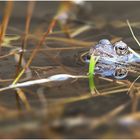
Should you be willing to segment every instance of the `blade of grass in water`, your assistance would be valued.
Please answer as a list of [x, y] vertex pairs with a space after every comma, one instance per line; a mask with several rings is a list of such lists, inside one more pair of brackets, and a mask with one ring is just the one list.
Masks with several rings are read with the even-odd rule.
[[92, 54], [91, 56], [89, 66], [89, 85], [91, 93], [93, 94], [96, 88], [95, 89], [94, 76], [95, 65], [97, 61], [99, 58], [99, 57], [95, 59], [95, 58]]
[[[127, 20], [127, 23], [131, 33], [135, 41], [137, 42], [138, 46], [140, 46], [140, 42], [138, 40], [135, 35], [129, 22], [129, 20]], [[128, 93], [129, 93], [135, 83], [140, 77], [140, 74], [133, 82], [128, 90], [127, 94]], [[135, 54], [135, 50], [134, 52], [130, 47], [130, 51], [136, 55], [136, 56], [140, 58], [140, 55], [136, 53]]]
[[52, 82], [56, 82], [57, 81], [58, 82], [67, 80], [71, 78], [74, 78], [72, 79], [77, 78], [75, 79], [84, 78], [88, 78], [88, 76], [84, 75], [76, 75], [62, 74], [58, 74], [51, 76], [45, 79], [41, 79], [28, 81], [21, 83], [12, 84], [7, 87], [2, 88], [1, 87], [0, 92], [3, 91], [10, 89], [21, 88], [21, 87], [25, 87], [33, 85], [47, 83]]
[[137, 43], [140, 47], [140, 44], [133, 31], [131, 26], [129, 22], [129, 20], [127, 20], [127, 23], [131, 33], [134, 39]]

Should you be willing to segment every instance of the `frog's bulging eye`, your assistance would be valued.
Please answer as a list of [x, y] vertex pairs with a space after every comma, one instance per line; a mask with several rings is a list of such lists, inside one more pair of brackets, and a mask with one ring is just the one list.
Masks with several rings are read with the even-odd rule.
[[122, 41], [115, 43], [114, 48], [114, 49], [116, 52], [116, 54], [120, 55], [124, 55], [128, 52], [128, 48], [127, 44], [126, 44]]
[[125, 67], [119, 66], [117, 67], [116, 68], [113, 74], [116, 79], [122, 79], [126, 77], [128, 73], [127, 69]]

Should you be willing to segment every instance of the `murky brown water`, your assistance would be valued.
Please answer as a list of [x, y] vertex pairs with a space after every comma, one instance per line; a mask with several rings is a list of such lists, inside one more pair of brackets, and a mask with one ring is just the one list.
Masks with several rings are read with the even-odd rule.
[[[100, 95], [92, 96], [89, 89], [88, 80], [89, 79], [69, 80], [62, 82], [56, 82], [45, 84], [30, 86], [32, 87], [22, 88], [32, 111], [28, 111], [28, 107], [16, 94], [15, 90], [8, 90], [0, 93], [0, 138], [140, 138], [139, 132], [140, 128], [139, 105], [139, 101], [135, 112], [135, 105], [138, 99], [127, 94], [126, 85], [123, 86], [112, 81], [110, 82], [97, 77], [95, 77], [96, 88], [100, 91]], [[139, 38], [139, 33], [140, 27], [139, 23], [140, 19], [139, 15], [140, 11], [140, 2], [86, 2], [82, 9], [78, 11], [77, 19], [85, 22], [91, 25], [90, 29], [73, 38], [83, 41], [93, 43], [93, 44], [103, 38], [107, 38], [113, 41], [122, 39], [124, 41], [136, 51], [140, 49], [132, 37], [132, 36], [126, 23], [127, 18], [135, 27], [133, 27], [136, 36]], [[39, 51], [37, 55], [34, 59], [30, 67], [33, 75], [32, 79], [37, 79], [47, 77], [55, 74], [66, 73], [76, 75], [85, 75], [88, 71], [88, 67], [80, 61], [80, 54], [89, 50], [90, 46], [82, 46], [52, 39], [48, 39], [42, 47], [43, 51]], [[57, 11], [60, 2], [36, 2], [31, 23], [30, 31], [35, 37], [41, 28], [44, 33], [46, 31], [50, 22]], [[28, 2], [14, 2], [13, 12], [10, 18], [10, 22], [8, 27], [7, 34], [23, 35], [25, 27], [26, 14]], [[16, 65], [14, 55], [1, 59], [0, 60], [0, 79], [9, 79], [9, 82], [0, 81], [0, 87], [5, 87], [12, 83], [13, 79], [15, 76]], [[31, 54], [30, 50], [34, 48], [37, 40], [31, 38], [28, 41], [27, 49], [29, 50], [25, 54], [25, 60], [27, 60]], [[60, 37], [69, 39], [62, 33], [60, 34], [52, 34], [47, 38]], [[5, 3], [0, 1], [0, 18], [2, 18]], [[21, 40], [11, 42], [13, 46], [21, 47]], [[124, 80], [128, 80], [132, 81], [138, 75], [131, 74]], [[2, 55], [6, 54], [12, 49], [2, 47]], [[61, 30], [60, 26], [57, 25], [54, 29], [54, 33]], [[125, 115], [134, 121], [123, 122], [126, 120]], [[74, 22], [74, 27], [82, 26], [80, 23]], [[72, 48], [65, 50], [61, 48]], [[133, 109], [134, 115], [132, 112]]]

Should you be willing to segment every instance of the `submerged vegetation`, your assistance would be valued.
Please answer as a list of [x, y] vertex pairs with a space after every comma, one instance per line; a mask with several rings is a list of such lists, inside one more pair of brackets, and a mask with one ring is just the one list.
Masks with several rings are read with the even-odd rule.
[[[140, 138], [139, 129], [140, 131], [140, 114], [139, 110], [140, 84], [139, 82], [140, 64], [132, 63], [131, 66], [133, 68], [128, 71], [128, 76], [124, 79], [120, 80], [95, 74], [94, 70], [99, 58], [95, 58], [92, 54], [88, 64], [84, 63], [83, 58], [91, 48], [95, 46], [100, 39], [107, 38], [113, 43], [122, 40], [128, 44], [132, 53], [139, 57], [139, 48], [140, 44], [138, 40], [139, 36], [140, 24], [136, 14], [139, 14], [139, 8], [140, 2], [134, 2], [133, 7], [131, 2], [85, 2], [77, 3], [77, 1], [55, 2], [48, 1], [44, 2], [21, 2], [8, 1], [4, 2], [0, 2], [1, 13], [0, 36], [0, 64], [1, 68], [0, 73], [0, 138]], [[120, 8], [124, 14], [120, 17], [117, 16]], [[110, 12], [109, 8], [114, 6], [115, 3], [116, 7]], [[99, 10], [102, 6], [105, 11]], [[126, 4], [129, 10], [125, 9]], [[127, 17], [124, 17], [125, 13], [127, 13]], [[126, 21], [127, 18], [132, 22]]]

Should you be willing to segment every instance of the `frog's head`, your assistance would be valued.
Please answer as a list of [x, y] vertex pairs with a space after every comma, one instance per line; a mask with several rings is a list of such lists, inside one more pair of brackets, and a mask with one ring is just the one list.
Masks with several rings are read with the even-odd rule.
[[95, 69], [95, 73], [101, 74], [103, 76], [112, 76], [116, 78], [117, 79], [122, 79], [126, 77], [128, 72], [128, 67], [133, 63], [140, 62], [140, 56], [125, 43], [123, 41], [119, 41], [113, 44], [108, 40], [106, 39], [101, 39], [98, 44], [90, 49], [89, 53], [88, 54], [85, 58], [85, 62], [88, 63], [89, 63], [90, 57], [92, 54], [96, 57], [96, 56], [100, 56], [100, 57], [96, 65]]

